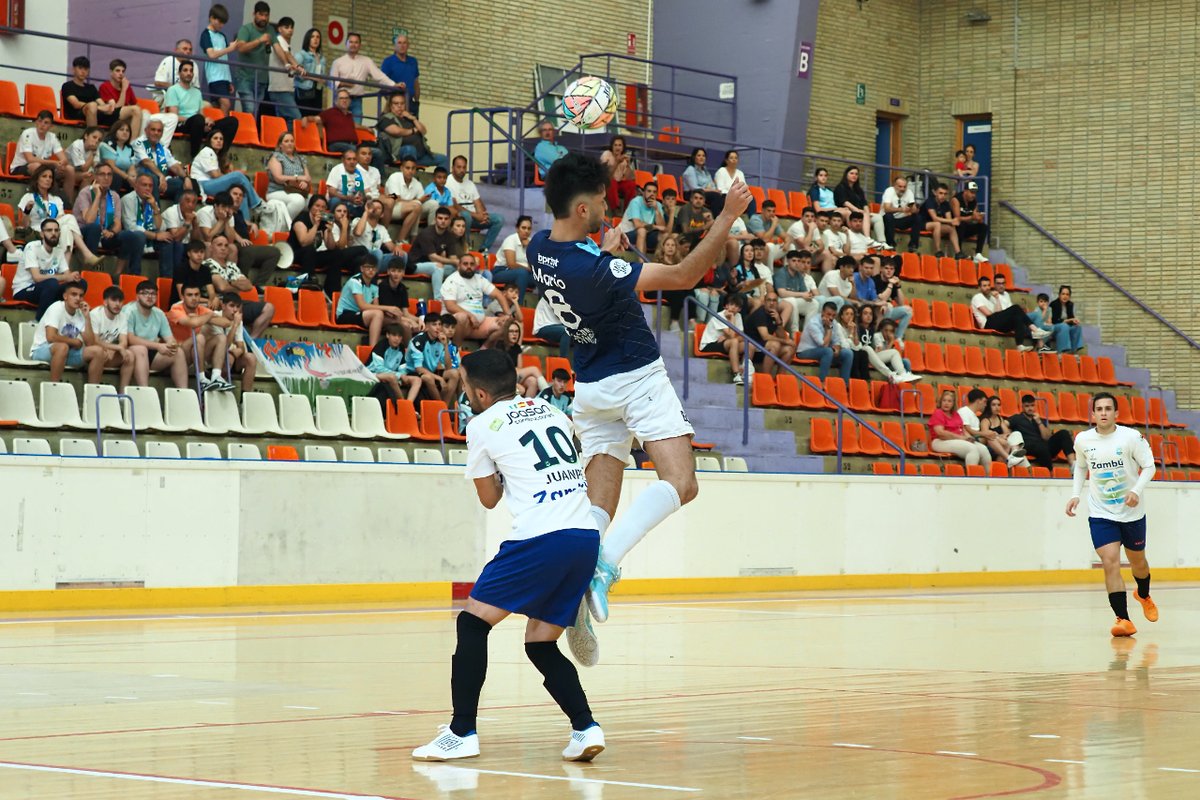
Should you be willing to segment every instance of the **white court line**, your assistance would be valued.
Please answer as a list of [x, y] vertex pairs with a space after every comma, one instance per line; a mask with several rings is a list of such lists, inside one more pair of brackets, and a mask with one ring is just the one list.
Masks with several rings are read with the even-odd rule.
[[1085, 761], [1078, 760], [1058, 759], [1044, 759], [1045, 762], [1052, 763], [1074, 764], [1078, 764], [1080, 765], [1085, 764]]
[[301, 710], [319, 710], [319, 707], [306, 706], [294, 705], [286, 705], [282, 708], [288, 709]]
[[1200, 770], [1194, 769], [1163, 767], [1157, 768], [1161, 771], [1173, 772], [1192, 773], [1200, 773]]
[[936, 754], [942, 755], [959, 756], [974, 757], [978, 755], [978, 753], [961, 751], [935, 751]]
[[412, 609], [353, 610], [341, 611], [269, 612], [226, 613], [206, 615], [183, 615], [179, 614], [124, 616], [106, 616], [86, 618], [57, 618], [0, 620], [0, 625], [79, 624], [111, 623], [120, 622], [195, 621], [238, 619], [258, 619], [382, 615], [395, 615], [441, 613], [456, 611], [448, 605], [444, 607]]
[[1043, 739], [1057, 739], [1062, 738], [1058, 735], [1052, 734], [1033, 734], [1028, 738]]
[[767, 737], [756, 737], [744, 736], [736, 737], [740, 740], [753, 741], [772, 741], [772, 739]]
[[189, 779], [84, 769], [5, 762], [0, 762], [0, 768], [106, 778], [124, 780], [212, 788], [219, 788], [306, 797], [327, 798], [334, 800], [390, 800], [384, 796], [333, 792], [317, 790], [290, 788], [198, 779]]
[[834, 742], [831, 746], [847, 748], [868, 749], [873, 749], [873, 745], [850, 743], [846, 743]]
[[701, 792], [699, 788], [620, 781], [562, 776], [557, 776], [527, 773], [481, 769], [454, 765], [450, 768], [485, 774], [571, 782], [621, 786], [683, 792]]
[[105, 700], [124, 700], [135, 701], [140, 699], [137, 697], [127, 696], [105, 696]]
[[787, 611], [780, 611], [710, 607], [697, 605], [693, 607], [683, 603], [675, 604], [641, 603], [637, 607], [646, 608], [677, 609], [684, 611], [695, 611], [705, 613], [714, 612], [734, 614], [749, 614], [785, 616], [801, 618], [810, 617], [824, 618], [855, 617], [861, 615], [846, 613], [824, 613], [805, 610]]

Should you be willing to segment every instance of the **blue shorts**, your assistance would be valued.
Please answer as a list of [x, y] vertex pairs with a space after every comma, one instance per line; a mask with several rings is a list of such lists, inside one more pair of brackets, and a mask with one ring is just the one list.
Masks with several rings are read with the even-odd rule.
[[[30, 355], [31, 360], [48, 363], [51, 361], [51, 348], [49, 343], [45, 343], [33, 349]], [[82, 352], [82, 348], [69, 348], [66, 363], [68, 367], [78, 368], [83, 366]]]
[[229, 81], [216, 81], [208, 83], [208, 89], [210, 94], [219, 97], [230, 97], [234, 95], [234, 89], [233, 84]]
[[594, 574], [598, 558], [600, 538], [597, 530], [566, 529], [524, 540], [504, 541], [498, 553], [483, 569], [470, 594], [475, 600], [504, 610], [563, 627], [569, 627], [574, 623], [580, 602]]
[[1119, 541], [1126, 550], [1141, 551], [1145, 549], [1146, 537], [1146, 517], [1128, 522], [1121, 522], [1100, 518], [1089, 517], [1089, 522], [1092, 539], [1095, 549]]

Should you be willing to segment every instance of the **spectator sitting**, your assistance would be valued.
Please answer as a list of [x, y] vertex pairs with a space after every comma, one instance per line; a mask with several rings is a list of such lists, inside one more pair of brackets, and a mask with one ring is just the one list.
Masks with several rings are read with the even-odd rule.
[[[127, 65], [122, 59], [114, 59], [109, 63], [110, 79], [99, 86], [99, 93], [102, 100], [112, 104], [112, 121], [124, 117], [125, 112], [120, 109], [131, 108], [128, 119], [132, 124], [135, 138], [140, 127], [143, 132], [151, 120], [156, 120], [162, 123], [165, 131], [164, 137], [167, 142], [171, 141], [176, 127], [177, 119], [174, 114], [148, 113], [138, 105], [136, 96], [126, 73]], [[104, 119], [99, 119], [100, 124], [110, 124]]]
[[759, 214], [754, 215], [750, 218], [749, 229], [767, 243], [767, 257], [766, 264], [773, 269], [776, 263], [783, 257], [784, 251], [783, 243], [787, 241], [787, 232], [776, 214], [776, 205], [772, 200], [767, 200], [762, 204]]
[[772, 290], [766, 293], [761, 306], [750, 314], [746, 320], [745, 333], [758, 344], [751, 358], [755, 364], [762, 365], [767, 374], [776, 375], [779, 370], [779, 363], [772, 359], [766, 359], [762, 351], [769, 352], [785, 364], [790, 365], [796, 353], [796, 346], [793, 339], [782, 325], [778, 304], [778, 295]]
[[388, 111], [380, 116], [376, 128], [380, 149], [374, 151], [380, 155], [380, 161], [376, 165], [383, 169], [382, 162], [401, 161], [407, 157], [413, 158], [416, 163], [424, 167], [433, 166], [450, 167], [446, 156], [429, 150], [427, 139], [428, 129], [408, 107], [406, 94], [401, 91], [388, 96]]
[[[408, 255], [408, 267], [411, 273], [431, 276], [433, 298], [440, 298], [444, 278], [458, 267], [460, 252], [451, 227], [451, 209], [444, 207], [439, 207], [435, 215], [433, 224], [419, 233]], [[465, 228], [460, 218], [456, 218], [456, 222]]]
[[607, 192], [608, 210], [615, 215], [629, 203], [639, 193], [635, 177], [635, 169], [631, 154], [627, 150], [626, 141], [623, 136], [618, 135], [611, 138], [609, 147], [601, 153], [600, 160], [608, 167], [610, 180]]
[[1010, 417], [1008, 421], [1012, 430], [1022, 435], [1027, 455], [1034, 464], [1049, 469], [1053, 467], [1055, 458], [1059, 455], [1065, 456], [1069, 467], [1073, 469], [1075, 464], [1074, 438], [1068, 430], [1051, 431], [1049, 424], [1037, 413], [1037, 400], [1033, 394], [1024, 394], [1021, 398], [1022, 411]]
[[398, 316], [385, 312], [386, 324], [399, 324], [403, 332], [405, 346], [413, 334], [421, 329], [421, 320], [409, 312], [409, 298], [408, 291], [403, 279], [405, 264], [394, 260], [389, 264], [385, 275], [376, 281], [379, 288], [378, 302], [381, 306], [395, 308], [400, 312]]
[[699, 343], [700, 352], [727, 355], [733, 375], [732, 382], [736, 385], [744, 385], [743, 338], [732, 330], [726, 323], [730, 323], [740, 330], [746, 331], [740, 313], [743, 307], [743, 301], [740, 295], [732, 294], [726, 296], [723, 310], [718, 314], [711, 314]]
[[[508, 302], [508, 309], [497, 299], [492, 299], [485, 305], [485, 316], [492, 317], [500, 317], [507, 316], [519, 322], [523, 319], [522, 310], [518, 304], [518, 294], [517, 287], [513, 284], [508, 284], [502, 287], [498, 287]], [[488, 273], [483, 272], [484, 277], [488, 277]]]
[[269, 62], [271, 48], [277, 36], [275, 29], [270, 23], [270, 5], [260, 0], [254, 4], [252, 20], [243, 24], [236, 36], [238, 60], [246, 65], [235, 68], [236, 89], [243, 112], [251, 114], [257, 119], [261, 111], [260, 106], [266, 96], [269, 85], [269, 73], [266, 68]]
[[366, 199], [366, 175], [359, 165], [356, 149], [343, 150], [341, 161], [332, 168], [326, 180], [328, 204], [332, 210], [343, 204], [348, 204], [351, 218], [362, 217]]
[[370, 58], [360, 55], [361, 43], [361, 34], [351, 31], [346, 38], [346, 53], [332, 62], [329, 74], [335, 79], [346, 79], [357, 83], [338, 81], [336, 87], [339, 92], [344, 89], [350, 93], [351, 99], [350, 111], [356, 124], [361, 124], [363, 110], [363, 96], [374, 91], [371, 87], [366, 86], [363, 82], [374, 82], [385, 87], [393, 87], [395, 82], [379, 69]]
[[432, 182], [427, 184], [424, 190], [428, 198], [423, 204], [423, 209], [426, 214], [426, 220], [427, 226], [433, 226], [436, 213], [439, 208], [445, 207], [456, 217], [461, 215], [461, 210], [455, 201], [453, 194], [447, 186], [448, 174], [446, 170], [439, 167], [434, 169]]
[[[912, 373], [907, 366], [899, 349], [892, 347], [875, 347], [876, 339], [875, 306], [865, 305], [859, 308], [854, 323], [854, 333], [850, 340], [850, 348], [856, 351], [855, 360], [861, 353], [867, 363], [892, 383], [909, 383], [921, 380], [923, 376]], [[847, 305], [840, 312], [844, 318], [847, 314]], [[869, 373], [862, 377], [869, 379]]]
[[[182, 300], [171, 307], [167, 315], [173, 337], [177, 341], [190, 365], [194, 365], [199, 377], [199, 388], [201, 392], [209, 390], [230, 391], [234, 386], [222, 377], [221, 372], [224, 365], [228, 349], [228, 334], [232, 324], [231, 320], [201, 304], [201, 290], [192, 285], [182, 289]], [[206, 368], [209, 372], [205, 378]]]
[[68, 282], [62, 287], [62, 299], [51, 304], [40, 318], [35, 330], [30, 358], [50, 365], [50, 381], [55, 382], [61, 381], [65, 367], [81, 368], [86, 364], [98, 359], [102, 365], [106, 358], [104, 349], [96, 344], [90, 323], [87, 304], [83, 298], [87, 287], [78, 282]]
[[547, 171], [553, 163], [567, 154], [567, 148], [555, 142], [556, 134], [556, 128], [551, 120], [543, 120], [539, 126], [539, 132], [540, 140], [534, 149], [533, 158], [543, 174]]
[[124, 119], [139, 126], [140, 131], [141, 117], [141, 109], [136, 106], [121, 108], [119, 113], [115, 111], [115, 102], [101, 100], [99, 90], [89, 81], [90, 69], [90, 60], [85, 56], [78, 56], [72, 61], [73, 76], [72, 80], [61, 85], [60, 94], [63, 119], [83, 122], [88, 126], [100, 126], [109, 127], [118, 119]]
[[776, 270], [773, 276], [773, 285], [782, 305], [790, 309], [787, 315], [789, 320], [787, 327], [790, 332], [794, 333], [806, 324], [810, 316], [819, 312], [820, 306], [817, 301], [817, 285], [811, 274], [811, 254], [805, 250], [793, 250], [787, 253], [786, 265]]
[[64, 188], [73, 190], [75, 183], [75, 170], [71, 165], [55, 133], [50, 130], [53, 120], [53, 115], [50, 111], [42, 110], [37, 114], [34, 127], [26, 129], [19, 135], [14, 151], [14, 155], [8, 170], [11, 174], [23, 176], [32, 176], [43, 166], [51, 168], [54, 176], [61, 178]]
[[[211, 174], [211, 170], [218, 169], [217, 162], [226, 160], [239, 127], [239, 122], [235, 117], [229, 116], [216, 121], [211, 120], [202, 113], [203, 101], [201, 91], [194, 85], [195, 65], [191, 60], [180, 61], [178, 82], [168, 88], [163, 105], [164, 111], [177, 117], [181, 130], [188, 136], [192, 156], [194, 161], [205, 153], [203, 147], [206, 143], [215, 153], [200, 176], [196, 175], [196, 164], [192, 163], [192, 177], [207, 181]], [[220, 140], [214, 137], [220, 132]]]
[[748, 312], [754, 312], [762, 302], [754, 295], [755, 291], [761, 287], [765, 280], [759, 273], [754, 260], [754, 246], [748, 242], [742, 245], [739, 259], [726, 274], [726, 281], [723, 287], [724, 295], [735, 294], [740, 295], [744, 302], [743, 308]]
[[838, 359], [840, 376], [848, 384], [853, 363], [853, 353], [843, 345], [837, 333], [836, 315], [838, 307], [833, 301], [827, 301], [822, 304], [821, 315], [812, 315], [804, 326], [796, 356], [801, 359], [819, 361], [819, 376], [822, 382], [826, 379], [834, 359]]
[[836, 212], [818, 212], [818, 222], [820, 226], [820, 218], [823, 213], [827, 224], [822, 233], [822, 239], [827, 251], [834, 260], [834, 269], [838, 262], [841, 258], [852, 255], [849, 236], [849, 231], [845, 229], [843, 217]]
[[403, 264], [406, 260], [406, 254], [400, 246], [392, 241], [387, 226], [384, 221], [387, 217], [383, 201], [376, 199], [371, 199], [367, 201], [364, 215], [353, 222], [351, 230], [351, 240], [353, 244], [363, 247], [372, 255], [377, 264], [383, 265], [385, 272], [393, 261], [399, 261]]
[[838, 311], [846, 302], [856, 306], [860, 303], [855, 287], [853, 276], [858, 263], [851, 255], [841, 256], [837, 261], [837, 269], [826, 273], [820, 282], [818, 288], [819, 294], [816, 299], [822, 308], [827, 303], [833, 303]]
[[279, 202], [283, 204], [289, 217], [293, 221], [301, 216], [306, 209], [308, 196], [312, 193], [313, 183], [305, 157], [297, 153], [294, 134], [286, 130], [277, 140], [276, 148], [268, 161], [268, 191], [265, 199], [269, 202]]
[[924, 202], [921, 209], [924, 230], [930, 230], [934, 239], [935, 257], [941, 258], [945, 255], [942, 244], [942, 236], [948, 236], [954, 253], [959, 254], [961, 250], [958, 229], [959, 222], [953, 215], [951, 205], [948, 200], [948, 188], [943, 184], [939, 183], [935, 185], [933, 193]]
[[889, 249], [897, 250], [896, 231], [905, 231], [909, 233], [908, 252], [918, 252], [922, 227], [920, 212], [906, 178], [898, 175], [890, 187], [884, 191], [881, 201], [882, 216], [886, 242]]
[[[974, 258], [976, 262], [987, 261], [982, 252], [988, 241], [989, 227], [984, 220], [984, 214], [978, 203], [977, 197], [978, 185], [976, 181], [968, 181], [961, 192], [954, 196], [951, 202], [952, 214], [957, 223], [957, 235], [960, 245], [974, 238], [976, 242]], [[964, 258], [963, 252], [955, 252], [955, 258]]]
[[69, 163], [75, 171], [75, 183], [71, 193], [77, 198], [77, 193], [81, 187], [90, 185], [94, 180], [96, 166], [100, 163], [99, 154], [99, 145], [103, 135], [103, 130], [97, 127], [87, 127], [80, 138], [71, 143], [66, 150], [66, 155]]
[[375, 255], [367, 254], [359, 263], [359, 273], [350, 277], [342, 288], [336, 310], [336, 323], [343, 325], [355, 325], [368, 330], [368, 345], [373, 348], [380, 338], [387, 317], [396, 319], [400, 318], [400, 309], [396, 307], [385, 307], [378, 302], [379, 288], [375, 281], [378, 270], [378, 263]]
[[184, 263], [175, 276], [172, 297], [182, 298], [185, 288], [197, 288], [200, 292], [202, 301], [206, 301], [213, 307], [217, 307], [217, 294], [212, 284], [211, 268], [206, 258], [208, 247], [204, 241], [194, 240], [186, 245]]
[[552, 343], [557, 342], [559, 347], [559, 356], [563, 358], [569, 358], [572, 339], [570, 332], [563, 323], [546, 297], [541, 296], [534, 310], [533, 333], [535, 337]]
[[998, 434], [990, 429], [985, 433], [981, 428], [980, 415], [986, 409], [988, 401], [987, 394], [978, 388], [969, 390], [964, 405], [958, 409], [958, 414], [963, 421], [965, 431], [975, 442], [984, 444], [991, 452], [1004, 459], [1010, 467], [1022, 461], [1024, 457], [1016, 457], [1012, 447], [1006, 439], [1002, 439]]
[[54, 174], [53, 167], [44, 164], [33, 171], [28, 190], [17, 202], [18, 220], [23, 222], [23, 227], [39, 230], [45, 220], [56, 220], [60, 229], [60, 247], [65, 250], [68, 261], [73, 252], [78, 251], [86, 266], [94, 266], [101, 258], [95, 255], [85, 243], [77, 220], [67, 212], [64, 201], [52, 193]]
[[[243, 316], [243, 299], [235, 292], [225, 292], [219, 296], [218, 316], [230, 324], [224, 331], [228, 344], [228, 369], [223, 378], [225, 383], [230, 384], [234, 375], [240, 373], [242, 393], [253, 391], [257, 368], [257, 360], [245, 341], [245, 330]], [[223, 332], [218, 325], [211, 323], [207, 331], [211, 335], [219, 335]]]
[[457, 319], [453, 314], [443, 313], [441, 317], [442, 328], [447, 340], [446, 346], [449, 357], [451, 369], [458, 371], [461, 365], [461, 351], [458, 345], [454, 341], [457, 324]]
[[631, 236], [635, 248], [643, 254], [654, 250], [657, 246], [659, 237], [667, 231], [662, 206], [657, 200], [657, 184], [653, 181], [648, 181], [641, 187], [641, 193], [633, 198], [628, 204], [619, 227], [621, 231]]
[[446, 335], [442, 329], [441, 314], [431, 311], [424, 316], [424, 330], [412, 337], [405, 354], [408, 373], [419, 378], [427, 396], [433, 399], [440, 399], [448, 405], [458, 396], [459, 372], [451, 364]]
[[[123, 225], [129, 229], [143, 234], [147, 243], [153, 246], [159, 261], [159, 273], [161, 277], [171, 278], [183, 259], [183, 245], [166, 227], [153, 195], [154, 177], [143, 173], [135, 180], [134, 191], [127, 194], [121, 199], [121, 216]], [[129, 267], [131, 274], [140, 274], [141, 258], [130, 258]]]
[[153, 118], [145, 125], [145, 135], [133, 143], [134, 158], [138, 165], [138, 174], [151, 176], [154, 180], [152, 190], [154, 196], [175, 200], [181, 191], [193, 188], [191, 180], [185, 174], [183, 166], [177, 161], [164, 141], [164, 126], [160, 119]]
[[930, 445], [932, 452], [950, 454], [961, 459], [968, 465], [982, 465], [986, 469], [990, 467], [992, 459], [987, 445], [978, 441], [966, 430], [963, 417], [955, 411], [957, 396], [953, 390], [945, 390], [939, 398], [938, 405], [928, 421]]
[[108, 164], [102, 162], [96, 169], [96, 176], [92, 185], [82, 190], [76, 198], [73, 214], [81, 228], [81, 235], [91, 251], [103, 249], [116, 250], [118, 273], [140, 274], [140, 265], [146, 241], [145, 233], [127, 229], [122, 223], [122, 204], [120, 196], [111, 189], [113, 170]]
[[1056, 339], [1058, 352], [1080, 352], [1084, 347], [1082, 336], [1082, 323], [1076, 315], [1071, 297], [1071, 287], [1067, 285], [1060, 285], [1057, 298], [1048, 304], [1051, 314], [1050, 318]]
[[[754, 265], [759, 277], [763, 279], [763, 283], [752, 292], [752, 297], [761, 303], [761, 298], [773, 288], [773, 268], [769, 261], [767, 242], [759, 238], [754, 238], [751, 242], [754, 254]], [[789, 325], [791, 310], [791, 306], [784, 306], [780, 311], [781, 323], [786, 329]]]
[[851, 254], [857, 257], [864, 256], [870, 249], [882, 249], [887, 246], [882, 242], [873, 239], [867, 230], [865, 219], [857, 212], [853, 212], [850, 216], [848, 236]]
[[661, 202], [664, 220], [665, 231], [669, 233], [676, 233], [679, 229], [679, 216], [681, 208], [678, 202], [678, 194], [673, 188], [666, 188], [661, 195]]
[[416, 161], [409, 155], [401, 160], [400, 169], [390, 174], [383, 191], [393, 202], [391, 218], [392, 223], [399, 220], [401, 223], [396, 242], [408, 242], [419, 222], [423, 206], [427, 202], [432, 202], [419, 180], [415, 179]]
[[117, 286], [108, 286], [103, 293], [101, 306], [90, 310], [89, 315], [94, 344], [101, 348], [103, 357], [97, 356], [88, 361], [88, 382], [94, 384], [102, 383], [103, 372], [106, 367], [119, 369], [118, 391], [124, 393], [131, 380], [135, 363], [134, 355], [129, 348], [127, 320], [122, 313], [124, 292]]
[[[872, 340], [874, 350], [887, 360], [887, 358], [882, 355], [888, 351], [894, 351], [902, 356], [902, 341], [896, 336], [897, 326], [893, 320], [884, 319], [880, 322]], [[906, 358], [901, 357], [903, 371], [912, 376], [914, 380], [919, 380], [922, 376], [911, 373], [911, 362]]]
[[405, 327], [395, 323], [390, 323], [384, 327], [384, 336], [373, 348], [366, 367], [378, 380], [389, 388], [390, 395], [395, 399], [405, 397], [410, 402], [415, 403], [419, 396], [422, 384], [421, 378], [408, 374], [405, 358], [406, 354]]
[[303, 126], [314, 123], [321, 127], [320, 113], [322, 109], [324, 89], [322, 82], [312, 79], [310, 75], [326, 73], [326, 60], [321, 52], [322, 40], [321, 30], [311, 27], [304, 35], [298, 60], [303, 72], [294, 78], [294, 93]]
[[532, 276], [526, 253], [526, 248], [532, 234], [532, 218], [526, 214], [517, 218], [515, 231], [503, 240], [498, 250], [492, 280], [499, 283], [515, 285], [517, 292], [517, 304], [521, 305], [532, 282]]
[[[274, 279], [281, 252], [273, 246], [254, 243], [253, 239], [259, 235], [258, 226], [247, 222], [238, 209], [243, 205], [243, 188], [235, 184], [228, 192], [221, 192], [213, 198], [213, 204], [200, 209], [196, 214], [195, 230], [201, 240], [208, 241], [218, 232], [223, 232], [229, 240], [228, 260], [236, 262], [240, 270], [248, 276], [254, 286], [267, 285]], [[351, 249], [346, 252], [346, 258], [361, 257], [364, 251]], [[343, 227], [349, 224], [343, 216]], [[340, 272], [335, 277], [340, 281]]]
[[516, 370], [519, 393], [525, 397], [535, 397], [546, 384], [539, 366], [521, 366], [521, 356], [523, 349], [521, 324], [515, 320], [509, 319], [500, 329], [497, 335], [487, 342], [484, 347], [503, 351], [510, 357]]
[[221, 30], [228, 21], [229, 15], [225, 6], [219, 3], [213, 5], [208, 12], [208, 24], [200, 37], [200, 48], [207, 57], [214, 60], [203, 63], [208, 92], [213, 99], [212, 105], [226, 113], [231, 109], [235, 91], [232, 75], [228, 62], [229, 53], [239, 52], [239, 47], [237, 43], [231, 45]]
[[872, 230], [872, 217], [867, 199], [860, 178], [860, 171], [858, 167], [852, 165], [845, 168], [841, 181], [834, 189], [835, 212], [842, 216], [845, 221], [849, 222], [853, 213], [859, 213], [863, 215], [863, 223], [861, 232], [870, 237]]
[[[1026, 314], [1031, 324], [1040, 329], [1054, 334], [1058, 333], [1051, 321], [1051, 313], [1049, 307], [1050, 299], [1047, 293], [1039, 293], [1036, 298], [1036, 307]], [[1038, 352], [1055, 352], [1055, 348], [1051, 348], [1045, 339], [1039, 344]]]
[[335, 92], [334, 105], [322, 111], [318, 117], [324, 131], [326, 149], [335, 152], [356, 151], [358, 142], [356, 121], [351, 112], [351, 93], [342, 87]]
[[[733, 184], [738, 181], [746, 183], [744, 173], [738, 168], [739, 154], [736, 150], [727, 150], [724, 156], [721, 167], [716, 170], [714, 177], [714, 184], [722, 196], [726, 195]], [[752, 199], [747, 212], [752, 215], [756, 212], [755, 203]]]
[[481, 251], [490, 252], [504, 224], [503, 216], [488, 211], [475, 184], [467, 175], [467, 159], [460, 155], [454, 158], [451, 164], [451, 174], [446, 181], [446, 187], [451, 191], [456, 205], [461, 209], [461, 213], [468, 226], [468, 231], [478, 230], [484, 233]]
[[688, 197], [688, 204], [681, 209], [676, 217], [676, 226], [684, 241], [693, 246], [701, 240], [712, 226], [714, 221], [713, 214], [705, 205], [706, 193], [700, 189], [692, 189]]
[[417, 113], [420, 95], [419, 77], [420, 73], [418, 59], [408, 54], [409, 44], [409, 38], [407, 34], [401, 33], [394, 38], [394, 53], [385, 58], [379, 67], [393, 82], [397, 89], [411, 96], [413, 111]]
[[475, 255], [468, 253], [460, 256], [455, 273], [446, 278], [442, 286], [441, 298], [448, 312], [453, 314], [458, 321], [458, 329], [454, 344], [461, 345], [465, 339], [487, 340], [493, 337], [506, 321], [505, 317], [486, 317], [484, 313], [483, 298], [489, 296], [498, 300], [508, 313], [509, 309], [508, 300], [492, 283], [476, 273], [477, 265]]
[[828, 171], [822, 167], [818, 167], [814, 173], [814, 182], [807, 193], [812, 207], [819, 218], [822, 211], [835, 211], [838, 206], [835, 199], [834, 191], [828, 187]]
[[572, 397], [566, 393], [566, 388], [571, 377], [569, 372], [562, 368], [556, 368], [551, 375], [550, 385], [537, 395], [539, 397], [552, 405], [568, 417], [572, 417]]
[[717, 215], [723, 207], [725, 196], [717, 189], [713, 176], [706, 168], [707, 154], [705, 148], [698, 147], [693, 149], [688, 161], [688, 165], [681, 177], [681, 188], [690, 198], [695, 191], [701, 191], [705, 201], [700, 206], [707, 206], [711, 214]]
[[113, 170], [113, 186], [120, 193], [130, 191], [137, 176], [137, 162], [134, 155], [130, 123], [121, 119], [110, 128], [101, 142], [99, 148], [101, 161]]
[[173, 337], [170, 326], [165, 314], [157, 305], [157, 286], [155, 280], [143, 280], [136, 286], [136, 300], [126, 305], [123, 313], [127, 324], [129, 347], [134, 359], [133, 384], [139, 386], [148, 386], [150, 373], [169, 370], [173, 385], [177, 388], [186, 388], [188, 383], [187, 365], [183, 351]]
[[885, 317], [898, 322], [897, 336], [903, 341], [912, 319], [912, 309], [908, 306], [898, 273], [903, 259], [898, 253], [888, 257], [872, 256], [872, 271], [878, 297], [888, 302]]
[[326, 199], [320, 195], [314, 195], [309, 200], [308, 213], [293, 222], [288, 241], [293, 250], [295, 261], [303, 271], [311, 274], [325, 272], [324, 292], [329, 297], [341, 288], [341, 270], [343, 263], [354, 267], [367, 253], [362, 247], [349, 247], [349, 222], [345, 207], [341, 207], [332, 215], [328, 213]]
[[69, 267], [69, 250], [60, 246], [60, 227], [58, 221], [47, 217], [40, 225], [41, 241], [31, 241], [25, 244], [18, 267], [15, 272], [12, 285], [13, 299], [32, 303], [36, 306], [35, 319], [40, 321], [49, 307], [61, 299], [66, 284], [82, 284], [80, 273]]
[[[209, 270], [212, 287], [219, 297], [231, 293], [257, 293], [256, 287], [242, 272], [236, 262], [230, 259], [230, 248], [228, 237], [221, 232], [212, 237], [209, 243], [209, 258], [202, 263]], [[254, 338], [262, 338], [272, 322], [275, 311], [274, 305], [268, 302], [243, 300], [240, 305], [242, 320], [249, 328], [249, 334]]]
[[[1005, 458], [1008, 466], [1029, 466], [1022, 434], [1012, 430], [1008, 422], [1000, 413], [1002, 403], [998, 396], [987, 398], [986, 404], [980, 413], [979, 428], [984, 441], [997, 456]], [[971, 394], [967, 399], [971, 406]]]
[[295, 28], [295, 21], [290, 16], [283, 16], [275, 23], [276, 37], [268, 54], [268, 65], [273, 69], [269, 74], [266, 98], [273, 108], [275, 114], [290, 123], [301, 118], [295, 95], [295, 77], [305, 78], [305, 71], [291, 52], [291, 41]]
[[[896, 320], [899, 326], [898, 335], [902, 340], [912, 319], [912, 309], [903, 303], [899, 280], [893, 273], [885, 277], [879, 274], [882, 270], [880, 257], [876, 255], [864, 255], [859, 266], [859, 271], [854, 277], [855, 294], [862, 303], [874, 305], [879, 317]], [[888, 272], [892, 273], [895, 264], [889, 256]]]
[[1001, 310], [998, 293], [992, 289], [991, 280], [982, 276], [979, 280], [979, 292], [972, 297], [971, 304], [976, 323], [982, 329], [995, 330], [1012, 334], [1019, 350], [1027, 351], [1032, 349], [1032, 341], [1045, 339], [1050, 333], [1030, 323], [1027, 316], [1019, 307], [1010, 306]]
[[230, 169], [229, 163], [221, 164], [220, 155], [224, 150], [225, 135], [221, 130], [213, 130], [209, 135], [206, 145], [198, 153], [190, 166], [190, 175], [202, 197], [211, 198], [222, 192], [227, 192], [235, 186], [241, 187], [243, 191], [243, 200], [240, 210], [244, 218], [250, 219], [253, 212], [262, 202], [245, 173]]

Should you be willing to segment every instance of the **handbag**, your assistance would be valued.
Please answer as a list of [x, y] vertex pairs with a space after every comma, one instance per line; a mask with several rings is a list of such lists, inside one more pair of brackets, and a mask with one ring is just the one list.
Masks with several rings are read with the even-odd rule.
[[882, 386], [877, 404], [880, 409], [891, 410], [899, 411], [900, 407], [900, 387], [894, 383], [888, 382]]

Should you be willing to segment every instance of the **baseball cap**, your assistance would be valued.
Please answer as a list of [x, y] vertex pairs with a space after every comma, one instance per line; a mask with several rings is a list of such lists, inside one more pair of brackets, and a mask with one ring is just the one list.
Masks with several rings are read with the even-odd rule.
[[965, 189], [971, 191], [977, 191], [979, 187], [977, 182], [973, 181], [968, 181], [965, 186]]

